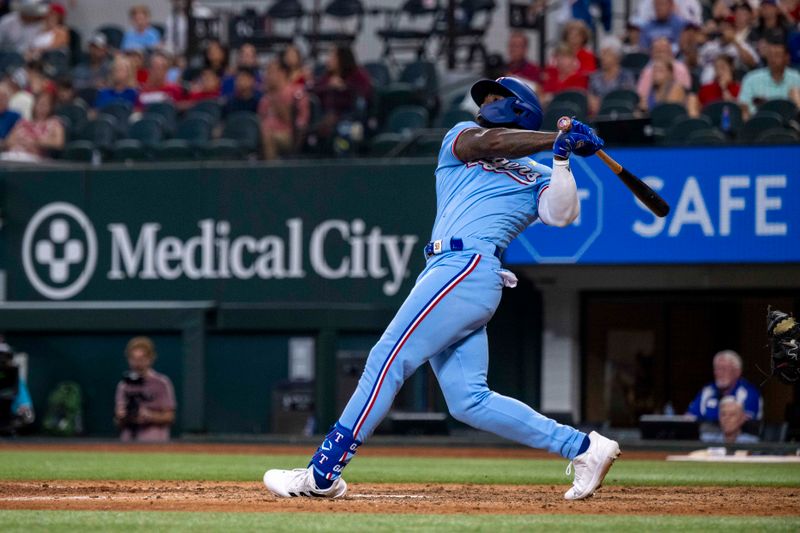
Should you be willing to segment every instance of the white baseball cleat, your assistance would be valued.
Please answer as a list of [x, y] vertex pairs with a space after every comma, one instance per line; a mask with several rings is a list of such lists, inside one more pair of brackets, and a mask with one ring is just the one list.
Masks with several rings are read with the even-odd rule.
[[317, 488], [313, 474], [313, 466], [306, 468], [301, 468], [290, 470], [283, 470], [275, 469], [266, 471], [263, 477], [264, 484], [269, 491], [278, 497], [312, 497], [339, 498], [345, 496], [347, 489], [347, 483], [340, 477], [333, 482], [332, 486], [324, 490]]
[[618, 443], [593, 431], [589, 434], [590, 444], [588, 450], [574, 458], [567, 468], [567, 476], [574, 465], [575, 473], [573, 485], [564, 495], [565, 500], [579, 500], [592, 496], [601, 485], [603, 480], [620, 453], [620, 449]]

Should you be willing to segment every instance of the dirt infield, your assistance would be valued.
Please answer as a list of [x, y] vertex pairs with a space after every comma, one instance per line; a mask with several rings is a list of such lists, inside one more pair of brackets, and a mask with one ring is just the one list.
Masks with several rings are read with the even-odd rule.
[[[361, 483], [351, 484], [347, 498], [337, 501], [305, 498], [281, 499], [271, 496], [260, 482], [135, 481], [40, 480], [36, 481], [0, 481], [0, 510], [66, 510], [264, 512], [308, 512], [442, 514], [525, 514], [716, 515], [759, 516], [798, 515], [796, 501], [800, 494], [800, 487], [778, 488], [754, 487], [646, 487], [614, 486], [604, 487], [591, 499], [581, 502], [566, 502], [562, 496], [570, 484], [555, 485], [371, 484]], [[161, 453], [245, 454], [309, 454], [314, 450], [309, 446], [290, 445], [177, 443], [154, 445], [107, 443], [37, 443], [0, 442], [0, 450]], [[362, 456], [390, 457], [394, 456], [538, 458], [553, 458], [550, 454], [525, 448], [427, 447], [372, 446], [359, 451]], [[667, 455], [663, 452], [625, 451], [626, 459], [662, 459]]]
[[283, 499], [271, 497], [259, 482], [95, 481], [0, 481], [0, 509], [57, 510], [110, 510], [264, 512], [408, 513], [419, 514], [609, 514], [632, 515], [670, 514], [685, 515], [730, 515], [771, 516], [798, 514], [796, 503], [800, 492], [798, 488], [708, 487], [605, 487], [592, 498], [581, 502], [565, 502], [562, 495], [569, 485], [516, 486], [436, 484], [351, 484], [348, 496], [340, 501], [301, 498]]

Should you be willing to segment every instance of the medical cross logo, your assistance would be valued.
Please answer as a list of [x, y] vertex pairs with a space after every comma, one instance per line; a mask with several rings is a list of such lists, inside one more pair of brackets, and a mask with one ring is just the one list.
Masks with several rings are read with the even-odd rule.
[[30, 220], [23, 236], [22, 251], [23, 266], [27, 277], [34, 288], [45, 297], [56, 300], [68, 299], [79, 293], [87, 284], [94, 272], [97, 258], [97, 240], [94, 228], [84, 213], [72, 204], [61, 202], [55, 202], [42, 207]]

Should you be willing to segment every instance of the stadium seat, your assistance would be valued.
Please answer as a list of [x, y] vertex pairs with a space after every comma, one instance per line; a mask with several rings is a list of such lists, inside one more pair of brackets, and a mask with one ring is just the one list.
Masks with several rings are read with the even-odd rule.
[[49, 50], [42, 53], [41, 57], [42, 69], [47, 76], [52, 79], [57, 79], [68, 75], [70, 70], [70, 63], [68, 54], [61, 50]]
[[58, 107], [55, 112], [56, 115], [66, 118], [69, 122], [69, 132], [73, 135], [83, 128], [88, 120], [87, 115], [88, 112], [86, 107], [79, 103], [72, 103], [70, 104], [65, 104]]
[[159, 119], [148, 117], [143, 117], [129, 126], [128, 137], [138, 141], [146, 148], [153, 147], [163, 140], [164, 136], [162, 125]]
[[95, 156], [96, 147], [91, 141], [83, 140], [78, 140], [68, 143], [65, 147], [61, 155], [62, 159], [70, 161], [87, 162], [92, 162]]
[[798, 111], [797, 106], [792, 101], [784, 99], [773, 99], [765, 102], [758, 109], [758, 114], [767, 111], [776, 113], [783, 117], [784, 121], [788, 121], [797, 117]]
[[144, 108], [146, 113], [156, 113], [162, 115], [165, 121], [164, 126], [168, 129], [165, 131], [174, 131], [174, 125], [177, 120], [177, 111], [174, 105], [169, 102], [157, 102], [148, 105]]
[[452, 108], [440, 115], [436, 122], [437, 127], [444, 128], [451, 128], [456, 124], [463, 121], [474, 121], [476, 117], [473, 113], [457, 108]]
[[632, 115], [637, 107], [631, 105], [629, 101], [622, 99], [616, 100], [605, 98], [602, 101], [601, 106], [598, 112], [598, 116], [605, 116], [616, 117], [620, 115]]
[[442, 143], [443, 138], [447, 131], [442, 129], [431, 129], [422, 131], [416, 136], [411, 144], [403, 151], [402, 156], [415, 157], [434, 157], [438, 156]]
[[346, 45], [350, 46], [361, 32], [363, 26], [365, 11], [363, 3], [359, 0], [332, 0], [323, 8], [316, 31], [312, 31], [305, 34], [305, 39], [310, 45], [310, 56], [315, 57], [322, 48], [326, 49], [338, 45]]
[[637, 92], [629, 89], [617, 89], [606, 94], [601, 103], [601, 107], [606, 101], [613, 102], [625, 102], [630, 105], [632, 110], [637, 109], [640, 100]]
[[97, 148], [103, 151], [110, 150], [116, 138], [116, 132], [115, 125], [109, 116], [102, 115], [87, 123], [77, 132], [76, 139], [81, 140], [90, 141]]
[[140, 141], [133, 139], [123, 139], [116, 142], [112, 151], [112, 157], [114, 161], [144, 161], [149, 159], [148, 151]]
[[98, 89], [93, 87], [87, 87], [76, 90], [76, 100], [80, 100], [85, 103], [87, 107], [92, 107], [96, 100], [97, 99]]
[[390, 72], [386, 64], [382, 62], [368, 62], [363, 65], [364, 68], [368, 73], [372, 82], [373, 87], [375, 88], [388, 86], [392, 81]]
[[385, 88], [376, 90], [375, 106], [376, 110], [375, 113], [378, 119], [379, 123], [383, 124], [391, 111], [398, 107], [406, 105], [419, 105], [424, 102], [407, 84], [393, 84]]
[[721, 131], [711, 128], [713, 129], [701, 129], [690, 132], [686, 140], [686, 144], [699, 145], [723, 145], [729, 142], [725, 135]]
[[[478, 59], [485, 62], [488, 55], [483, 41], [487, 31], [492, 27], [492, 21], [497, 2], [493, 0], [462, 0], [455, 2], [457, 11], [463, 13], [463, 19], [457, 22], [452, 35], [456, 50], [466, 50], [465, 64], [470, 65], [474, 60]], [[439, 56], [445, 56], [447, 48], [446, 44], [451, 36], [446, 21], [446, 15], [437, 17], [434, 33], [439, 40]]]
[[244, 111], [231, 113], [226, 119], [221, 138], [235, 141], [244, 153], [258, 153], [260, 147], [260, 123], [256, 114]]
[[576, 108], [578, 110], [575, 115], [578, 120], [584, 120], [588, 114], [588, 102], [585, 92], [569, 90], [571, 91], [563, 91], [555, 95], [549, 106], [560, 107], [562, 104], [567, 103], [573, 104]]
[[174, 138], [188, 141], [193, 147], [202, 147], [211, 140], [212, 127], [208, 116], [191, 116], [182, 120], [178, 125]]
[[668, 129], [665, 136], [665, 142], [673, 144], [686, 144], [691, 133], [701, 132], [713, 129], [711, 121], [705, 117], [695, 118], [684, 117], [675, 121]]
[[96, 31], [105, 35], [109, 46], [115, 49], [119, 49], [124, 37], [124, 31], [121, 27], [114, 25], [105, 25], [98, 28]]
[[648, 54], [640, 52], [635, 52], [633, 53], [629, 53], [624, 55], [621, 60], [621, 66], [633, 72], [636, 77], [638, 78], [641, 72], [649, 62], [650, 58]]
[[429, 115], [426, 109], [420, 106], [402, 106], [395, 109], [391, 112], [387, 120], [386, 132], [407, 134], [418, 129], [426, 128], [428, 124]]
[[419, 91], [423, 91], [428, 94], [433, 94], [438, 93], [439, 87], [438, 75], [434, 63], [427, 61], [415, 61], [406, 65], [402, 70], [399, 77], [399, 82], [410, 85], [413, 90]]
[[393, 58], [396, 50], [412, 51], [416, 54], [417, 59], [421, 59], [425, 54], [426, 46], [433, 33], [439, 11], [439, 6], [437, 2], [428, 2], [421, 0], [406, 0], [395, 10], [390, 12], [386, 19], [386, 25], [375, 32], [383, 42], [382, 58]]
[[200, 113], [203, 113], [209, 117], [212, 125], [216, 124], [222, 118], [222, 107], [219, 102], [212, 100], [204, 100], [197, 103], [186, 112], [187, 117], [196, 115]]
[[399, 148], [407, 143], [408, 139], [402, 135], [397, 133], [384, 133], [374, 136], [369, 145], [369, 154], [374, 157], [391, 157], [396, 155]]
[[68, 26], [69, 38], [69, 51], [70, 65], [73, 66], [77, 65], [83, 58], [82, 40], [80, 32], [74, 28]]
[[686, 108], [682, 105], [677, 103], [663, 103], [655, 106], [650, 112], [651, 122], [657, 136], [662, 135], [678, 120], [688, 115]]
[[706, 105], [702, 110], [702, 115], [707, 117], [714, 126], [724, 131], [722, 121], [723, 111], [727, 109], [729, 124], [727, 133], [735, 133], [740, 129], [743, 122], [742, 111], [738, 104], [734, 102], [717, 101]]
[[238, 142], [232, 139], [221, 138], [211, 141], [203, 150], [204, 158], [216, 160], [237, 160], [246, 156]]
[[0, 77], [4, 74], [10, 74], [15, 70], [24, 66], [25, 64], [25, 58], [20, 54], [15, 51], [9, 50], [0, 50]]
[[170, 139], [163, 142], [156, 147], [155, 154], [156, 159], [160, 161], [182, 161], [191, 160], [196, 158], [196, 152], [189, 142], [183, 139]]
[[756, 142], [768, 144], [795, 144], [800, 143], [800, 134], [794, 130], [786, 128], [774, 128], [761, 131], [756, 137]]
[[754, 142], [760, 135], [768, 130], [779, 129], [783, 128], [783, 121], [781, 117], [774, 113], [767, 111], [760, 115], [757, 115], [747, 121], [742, 127], [739, 132], [738, 137], [741, 141], [748, 142]]
[[128, 101], [117, 100], [105, 105], [99, 109], [100, 113], [115, 117], [117, 132], [121, 137], [125, 135], [127, 131], [128, 123], [129, 118], [132, 112], [132, 106]]

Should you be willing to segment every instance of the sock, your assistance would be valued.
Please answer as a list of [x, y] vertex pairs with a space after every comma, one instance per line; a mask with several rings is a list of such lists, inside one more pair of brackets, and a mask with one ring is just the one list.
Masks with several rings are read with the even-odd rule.
[[577, 454], [578, 455], [579, 455], [587, 451], [589, 447], [590, 443], [590, 439], [588, 435], [585, 435]]
[[343, 427], [337, 422], [325, 438], [308, 464], [313, 467], [313, 474], [317, 488], [324, 490], [330, 487], [336, 479], [340, 477], [343, 469], [350, 461], [355, 454], [358, 447], [361, 443], [354, 438], [351, 431]]

